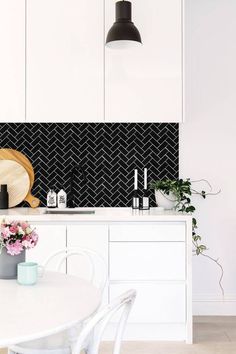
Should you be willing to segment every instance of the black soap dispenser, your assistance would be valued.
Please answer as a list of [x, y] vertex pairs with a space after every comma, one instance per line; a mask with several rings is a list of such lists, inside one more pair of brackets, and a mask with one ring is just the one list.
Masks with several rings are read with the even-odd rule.
[[0, 209], [8, 209], [9, 207], [9, 197], [7, 189], [7, 185], [6, 184], [2, 184], [1, 186], [0, 195]]

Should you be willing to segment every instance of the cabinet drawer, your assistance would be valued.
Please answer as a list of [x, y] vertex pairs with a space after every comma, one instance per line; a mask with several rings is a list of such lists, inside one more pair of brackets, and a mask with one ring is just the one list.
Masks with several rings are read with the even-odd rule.
[[[144, 283], [134, 282], [130, 283], [110, 284], [110, 300], [130, 289], [137, 289], [137, 296], [129, 318], [129, 323], [184, 323], [186, 318], [185, 301], [186, 292], [184, 283]], [[116, 318], [114, 322], [118, 319]]]
[[113, 280], [185, 280], [185, 242], [110, 242], [110, 250], [109, 254], [110, 260], [110, 279]]
[[146, 224], [118, 225], [110, 225], [110, 241], [185, 241], [185, 223], [181, 222], [179, 223], [158, 223], [150, 224], [151, 223]]

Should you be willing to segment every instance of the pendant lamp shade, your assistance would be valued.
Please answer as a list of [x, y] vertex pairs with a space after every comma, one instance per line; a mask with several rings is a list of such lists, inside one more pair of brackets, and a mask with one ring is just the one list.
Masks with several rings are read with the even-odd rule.
[[132, 6], [130, 1], [116, 1], [116, 20], [113, 25], [110, 29], [107, 35], [106, 42], [106, 46], [113, 48], [123, 48], [142, 44], [140, 34], [138, 30], [132, 21]]

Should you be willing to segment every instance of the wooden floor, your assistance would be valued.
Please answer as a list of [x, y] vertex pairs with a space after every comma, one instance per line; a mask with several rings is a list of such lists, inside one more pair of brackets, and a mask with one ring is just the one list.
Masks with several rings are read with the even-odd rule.
[[[186, 345], [185, 343], [177, 342], [126, 342], [123, 344], [121, 354], [236, 354], [236, 317], [199, 317], [194, 319], [194, 345]], [[101, 354], [111, 354], [111, 345], [108, 343], [103, 343], [101, 350]]]
[[[194, 320], [194, 345], [186, 345], [185, 343], [177, 342], [124, 342], [122, 347], [121, 354], [236, 354], [236, 317], [199, 317]], [[111, 354], [111, 344], [107, 342], [102, 344], [100, 354]], [[0, 349], [0, 354], [6, 354], [5, 349]]]

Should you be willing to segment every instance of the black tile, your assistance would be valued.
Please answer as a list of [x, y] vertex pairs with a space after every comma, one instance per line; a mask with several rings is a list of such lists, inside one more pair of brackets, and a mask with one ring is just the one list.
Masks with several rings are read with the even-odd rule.
[[[42, 202], [42, 207], [46, 202], [46, 195], [50, 185], [54, 185], [56, 192], [62, 185], [69, 193], [69, 179], [71, 166], [76, 163], [84, 166], [88, 182], [85, 184], [79, 172], [76, 178], [76, 202], [78, 206], [85, 207], [103, 207], [130, 206], [133, 187], [133, 168], [139, 168], [139, 187], [143, 187], [143, 168], [147, 167], [149, 171], [149, 180], [167, 177], [172, 178], [178, 178], [179, 154], [179, 124], [129, 123], [110, 123], [106, 124], [100, 123], [45, 123], [41, 124], [35, 123], [12, 123], [8, 124], [2, 123], [0, 127], [0, 147], [17, 149], [25, 154], [32, 162], [36, 176], [33, 192]], [[154, 193], [151, 197], [151, 205], [155, 206]]]

